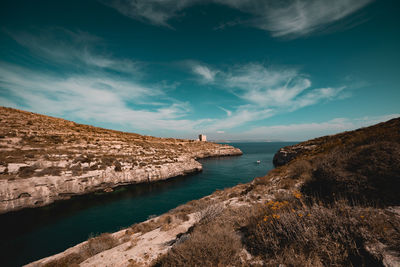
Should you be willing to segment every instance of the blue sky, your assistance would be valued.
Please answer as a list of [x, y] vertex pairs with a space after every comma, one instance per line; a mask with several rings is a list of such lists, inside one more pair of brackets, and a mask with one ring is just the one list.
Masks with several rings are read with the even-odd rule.
[[400, 116], [400, 34], [399, 2], [395, 1], [349, 0], [290, 0], [286, 1], [236, 0], [138, 0], [36, 1], [2, 0], [0, 11], [0, 105], [18, 108], [102, 127], [164, 137], [195, 138], [198, 133], [206, 133], [211, 139], [242, 140], [286, 140], [297, 141], [357, 128]]

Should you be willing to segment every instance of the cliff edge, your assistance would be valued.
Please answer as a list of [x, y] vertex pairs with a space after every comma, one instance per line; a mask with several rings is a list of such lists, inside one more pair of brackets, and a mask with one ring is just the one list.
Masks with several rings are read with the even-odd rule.
[[30, 207], [38, 207], [50, 204], [58, 200], [68, 199], [72, 196], [85, 194], [100, 190], [112, 191], [114, 187], [130, 184], [157, 181], [202, 170], [201, 164], [195, 159], [207, 157], [239, 155], [243, 154], [240, 150], [231, 146], [190, 140], [167, 138], [159, 138], [130, 133], [116, 131], [80, 124], [65, 120], [4, 107], [0, 107], [0, 213], [12, 211]]
[[400, 266], [400, 196], [398, 192], [400, 185], [400, 117], [387, 122], [345, 133], [313, 139], [284, 149], [288, 151], [296, 151], [295, 156], [263, 177], [257, 177], [252, 182], [217, 191], [201, 199], [191, 201], [164, 214], [114, 233], [105, 233], [72, 247], [61, 253], [28, 264], [28, 266], [68, 266], [76, 264], [83, 266], [294, 266]]

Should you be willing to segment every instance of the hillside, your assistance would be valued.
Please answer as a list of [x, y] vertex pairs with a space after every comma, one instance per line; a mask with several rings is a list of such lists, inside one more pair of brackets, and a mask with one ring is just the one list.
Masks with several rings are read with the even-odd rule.
[[131, 133], [116, 131], [80, 124], [65, 120], [9, 108], [0, 107], [0, 213], [16, 210], [28, 207], [37, 207], [46, 205], [58, 200], [67, 199], [75, 195], [79, 195], [101, 190], [112, 191], [113, 187], [128, 184], [161, 180], [201, 170], [203, 166], [194, 159], [215, 156], [241, 155], [241, 151], [230, 146], [189, 140], [168, 138], [159, 138]]
[[[266, 176], [255, 178], [252, 182], [215, 192], [211, 195], [178, 207], [163, 215], [112, 234], [103, 234], [53, 256], [34, 262], [29, 266], [67, 266], [78, 263], [82, 266], [277, 266], [281, 264], [285, 266], [400, 266], [400, 197], [398, 193], [400, 182], [400, 118], [373, 126], [336, 135], [319, 138], [281, 149], [276, 156], [282, 159], [281, 166], [269, 172]], [[287, 159], [288, 151], [293, 154]]]

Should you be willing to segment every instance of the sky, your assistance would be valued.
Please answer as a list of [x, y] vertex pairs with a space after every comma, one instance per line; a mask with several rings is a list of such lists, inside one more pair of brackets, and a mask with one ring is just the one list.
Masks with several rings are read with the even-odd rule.
[[200, 132], [215, 140], [300, 141], [366, 126], [400, 116], [400, 2], [385, 0], [287, 0], [283, 1], [241, 0], [50, 0], [23, 1], [19, 0], [2, 0], [0, 4], [0, 105], [26, 110], [101, 127], [162, 137], [196, 138]]

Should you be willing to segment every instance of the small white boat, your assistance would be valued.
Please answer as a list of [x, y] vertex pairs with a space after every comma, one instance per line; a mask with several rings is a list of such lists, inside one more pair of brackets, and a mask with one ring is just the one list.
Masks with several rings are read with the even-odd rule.
[[259, 163], [262, 161], [258, 160], [256, 162], [257, 164], [261, 164]]

